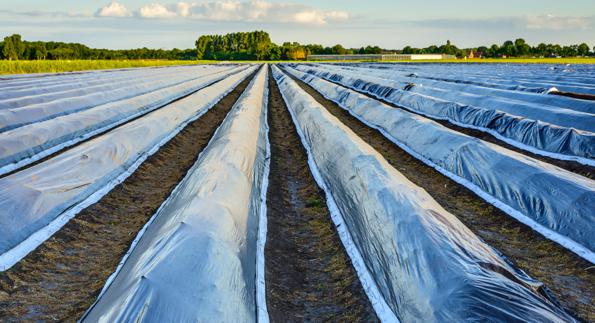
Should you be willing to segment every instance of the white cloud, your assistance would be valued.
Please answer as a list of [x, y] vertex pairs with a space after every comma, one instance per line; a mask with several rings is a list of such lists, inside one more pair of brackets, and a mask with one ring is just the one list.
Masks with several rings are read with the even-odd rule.
[[305, 24], [323, 25], [332, 22], [347, 20], [349, 19], [349, 13], [341, 11], [326, 11], [298, 4], [290, 3], [273, 3], [265, 1], [253, 0], [255, 1], [218, 1], [196, 4], [191, 7], [189, 17], [196, 19], [222, 21], [239, 21], [262, 22], [289, 22]]
[[561, 30], [584, 29], [588, 29], [592, 24], [592, 19], [585, 17], [562, 17], [553, 15], [549, 15], [541, 16], [529, 16], [525, 17], [525, 27], [529, 29], [546, 30]]
[[169, 18], [176, 17], [178, 13], [170, 11], [165, 5], [157, 4], [151, 4], [146, 6], [141, 7], [138, 12], [138, 16], [145, 18]]
[[125, 17], [130, 16], [130, 15], [126, 7], [122, 5], [115, 1], [112, 1], [112, 2], [104, 7], [100, 8], [96, 13], [95, 15], [99, 17]]
[[326, 12], [318, 10], [313, 9], [311, 10], [307, 10], [299, 11], [293, 16], [293, 20], [296, 22], [308, 24], [325, 24], [331, 22], [345, 21], [350, 18], [348, 13], [340, 11], [334, 11]]
[[325, 14], [327, 19], [329, 20], [338, 21], [343, 20], [347, 20], [350, 18], [349, 14], [343, 11], [330, 11]]
[[[264, 22], [284, 22], [317, 25], [322, 25], [332, 22], [347, 21], [351, 16], [345, 11], [326, 11], [294, 3], [274, 3], [261, 0], [242, 1], [226, 0], [199, 3], [181, 2], [170, 4], [155, 3], [141, 7], [135, 12], [134, 16], [145, 18], [183, 18], [206, 21]], [[120, 17], [129, 15], [126, 9], [115, 1], [99, 10], [97, 16]]]
[[325, 24], [326, 22], [324, 13], [314, 10], [308, 10], [306, 11], [302, 11], [298, 12], [293, 15], [293, 20], [300, 23], [311, 24]]
[[176, 4], [176, 11], [180, 17], [188, 17], [190, 14], [190, 9], [195, 5], [191, 3], [180, 2]]

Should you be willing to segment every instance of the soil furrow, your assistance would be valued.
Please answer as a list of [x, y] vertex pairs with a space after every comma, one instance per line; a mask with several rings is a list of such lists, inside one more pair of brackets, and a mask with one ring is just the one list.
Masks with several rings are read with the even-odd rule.
[[[419, 115], [424, 118], [432, 120], [450, 129], [500, 146], [505, 148], [545, 162], [559, 167], [591, 179], [595, 179], [595, 167], [583, 164], [573, 161], [562, 160], [548, 157], [532, 153], [528, 151], [518, 148], [507, 143], [486, 132], [478, 130], [462, 127], [454, 124], [446, 120], [441, 120], [428, 117], [407, 109], [383, 99], [377, 98], [365, 92], [349, 88], [354, 91], [371, 98], [379, 101], [389, 106]], [[324, 79], [341, 87], [346, 87], [339, 83], [331, 81]]]
[[595, 100], [595, 95], [589, 94], [580, 93], [568, 92], [556, 91], [552, 91], [550, 94], [554, 95], [570, 97], [571, 98], [586, 100]]
[[367, 126], [331, 101], [326, 99], [314, 89], [302, 81], [293, 78], [305, 90], [330, 112], [386, 158], [388, 162], [415, 184], [423, 188], [448, 211], [452, 213], [484, 241], [495, 248], [516, 266], [542, 282], [551, 290], [561, 305], [584, 321], [595, 321], [595, 268], [590, 263], [539, 234], [483, 200], [472, 192], [416, 159], [385, 138], [380, 132]]
[[329, 214], [324, 193], [316, 184], [310, 172], [307, 162], [307, 156], [275, 81], [270, 74], [269, 83], [270, 91], [268, 101], [271, 151], [271, 165], [267, 198], [268, 233], [265, 254], [267, 302], [270, 319], [274, 322], [310, 322], [314, 321], [371, 322], [377, 321], [374, 311], [362, 288], [351, 262], [343, 247]]
[[231, 108], [254, 75], [245, 80], [200, 118], [191, 123], [147, 160], [129, 177], [100, 200], [81, 212], [58, 232], [8, 271], [0, 273], [0, 315], [2, 322], [23, 321], [76, 321], [95, 300], [109, 275], [114, 272], [118, 264], [138, 232], [182, 179], [193, 164]]

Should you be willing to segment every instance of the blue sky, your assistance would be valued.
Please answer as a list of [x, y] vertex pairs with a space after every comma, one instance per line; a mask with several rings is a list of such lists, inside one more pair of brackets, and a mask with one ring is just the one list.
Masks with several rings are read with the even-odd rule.
[[201, 34], [220, 33], [261, 29], [268, 31], [275, 42], [293, 41], [331, 45], [339, 43], [349, 47], [358, 47], [369, 44], [390, 48], [401, 48], [406, 45], [421, 46], [444, 43], [448, 39], [461, 47], [468, 47], [501, 42], [523, 36], [529, 43], [548, 42], [567, 44], [585, 42], [595, 47], [595, 0], [501, 0], [497, 1], [469, 0], [450, 1], [442, 0], [407, 1], [369, 0], [301, 0], [172, 0], [91, 0], [85, 1], [63, 0], [46, 1], [38, 0], [0, 0], [0, 36], [17, 33], [29, 40], [50, 40], [80, 42], [94, 47], [115, 48], [151, 47], [156, 48], [192, 48], [195, 39]]

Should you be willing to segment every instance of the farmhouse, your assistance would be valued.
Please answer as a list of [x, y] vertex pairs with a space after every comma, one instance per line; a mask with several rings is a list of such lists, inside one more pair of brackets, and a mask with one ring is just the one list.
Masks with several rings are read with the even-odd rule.
[[349, 55], [308, 55], [306, 60], [362, 60], [385, 61], [390, 61], [401, 60], [405, 61], [412, 60], [431, 60], [452, 59], [456, 57], [452, 55], [440, 54], [351, 54]]

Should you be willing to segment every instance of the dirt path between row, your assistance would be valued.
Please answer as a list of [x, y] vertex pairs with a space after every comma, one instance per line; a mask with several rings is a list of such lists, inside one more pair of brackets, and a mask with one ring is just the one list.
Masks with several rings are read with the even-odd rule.
[[321, 322], [325, 321], [346, 322], [376, 322], [377, 318], [362, 288], [357, 276], [337, 234], [326, 205], [324, 192], [318, 188], [310, 172], [307, 162], [307, 156], [276, 84], [270, 74], [269, 83], [269, 118], [271, 150], [272, 157], [267, 198], [268, 218], [268, 234], [265, 250], [267, 299], [268, 311], [272, 322]]
[[250, 76], [200, 118], [190, 124], [139, 167], [131, 176], [96, 203], [82, 211], [56, 234], [8, 271], [0, 274], [0, 316], [2, 322], [25, 321], [76, 321], [93, 302], [103, 287], [108, 276], [112, 274], [138, 232], [182, 179], [205, 147], [217, 128], [253, 77]]
[[[572, 161], [561, 160], [540, 155], [532, 153], [528, 151], [520, 149], [505, 142], [486, 132], [478, 130], [462, 127], [454, 124], [446, 120], [441, 120], [428, 117], [407, 109], [385, 100], [374, 97], [367, 93], [349, 88], [349, 89], [371, 98], [379, 101], [389, 106], [403, 110], [420, 116], [424, 118], [432, 120], [452, 130], [489, 142], [530, 157], [559, 167], [591, 179], [595, 179], [595, 167]], [[324, 79], [341, 87], [346, 87], [337, 82], [331, 81]]]
[[590, 100], [595, 101], [595, 95], [589, 94], [570, 92], [557, 91], [553, 91], [549, 93], [552, 95], [564, 96], [572, 98], [586, 100]]
[[595, 267], [585, 260], [544, 237], [483, 200], [467, 189], [414, 158], [384, 137], [381, 133], [365, 125], [333, 102], [328, 100], [305, 83], [297, 80], [300, 86], [304, 89], [330, 112], [386, 158], [389, 163], [415, 184], [426, 190], [436, 201], [453, 214], [482, 239], [502, 253], [516, 266], [542, 282], [550, 289], [561, 304], [580, 318], [587, 321], [595, 321]]

